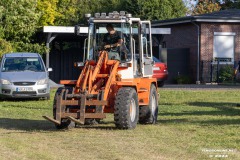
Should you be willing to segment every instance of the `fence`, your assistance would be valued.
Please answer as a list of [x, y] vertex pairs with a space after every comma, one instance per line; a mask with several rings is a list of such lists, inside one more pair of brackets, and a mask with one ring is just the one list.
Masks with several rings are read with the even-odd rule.
[[[238, 64], [239, 61], [234, 61], [234, 63], [228, 63], [219, 61], [215, 61], [211, 60], [212, 61], [201, 61], [200, 66], [200, 81], [204, 83], [214, 82], [218, 83], [222, 82], [222, 74], [221, 70], [228, 68], [229, 70], [229, 77], [231, 74], [233, 78], [234, 77], [234, 70]], [[235, 79], [231, 79], [233, 80]]]

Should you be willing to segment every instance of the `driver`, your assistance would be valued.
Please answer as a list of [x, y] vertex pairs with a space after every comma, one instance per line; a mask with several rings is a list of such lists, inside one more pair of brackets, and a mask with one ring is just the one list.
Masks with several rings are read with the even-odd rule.
[[122, 45], [123, 41], [123, 39], [121, 37], [121, 32], [119, 31], [114, 30], [114, 28], [112, 24], [108, 24], [107, 23], [106, 28], [108, 32], [104, 36], [103, 42], [104, 50], [105, 48], [108, 52], [108, 57], [109, 59], [113, 59], [120, 60], [119, 54], [120, 50], [120, 46]]

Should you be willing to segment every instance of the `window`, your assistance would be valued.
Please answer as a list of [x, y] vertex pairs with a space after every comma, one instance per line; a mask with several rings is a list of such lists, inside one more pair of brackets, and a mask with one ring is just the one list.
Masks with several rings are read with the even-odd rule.
[[[96, 24], [91, 23], [89, 29], [89, 34], [90, 32], [88, 39], [88, 52], [87, 59], [96, 59], [98, 55], [99, 51], [103, 49], [103, 44], [104, 37], [108, 32], [106, 28], [107, 23], [94, 23]], [[111, 49], [107, 49], [108, 52], [115, 52], [119, 54], [119, 59], [122, 61], [130, 61], [129, 52], [131, 50], [130, 45], [130, 25], [127, 23], [111, 23], [116, 31], [120, 34], [121, 39], [123, 39], [123, 45], [122, 43], [121, 47], [112, 47]], [[110, 44], [114, 44], [113, 41], [112, 42], [110, 38], [109, 43]]]
[[233, 64], [234, 62], [234, 39], [236, 34], [231, 32], [214, 32], [214, 41], [213, 54], [213, 58], [215, 62], [219, 61], [222, 64]]
[[8, 72], [25, 71], [29, 71], [39, 72], [43, 72], [45, 71], [42, 63], [40, 58], [36, 57], [7, 57], [4, 62], [2, 70], [2, 72]]

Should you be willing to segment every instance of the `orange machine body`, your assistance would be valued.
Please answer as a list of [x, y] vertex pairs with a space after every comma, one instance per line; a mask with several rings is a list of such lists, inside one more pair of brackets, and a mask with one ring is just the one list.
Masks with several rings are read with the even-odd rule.
[[[90, 105], [102, 105], [103, 113], [114, 113], [114, 102], [116, 95], [117, 91], [122, 87], [131, 87], [135, 88], [138, 95], [139, 105], [140, 106], [149, 104], [149, 95], [151, 83], [152, 84], [156, 85], [156, 79], [150, 77], [142, 78], [142, 77], [130, 79], [122, 79], [118, 72], [119, 70], [123, 70], [125, 68], [119, 67], [119, 61], [115, 60], [108, 60], [107, 51], [102, 51], [99, 55], [99, 60], [96, 62], [92, 60], [86, 61], [78, 80], [61, 80], [60, 83], [66, 86], [75, 86], [73, 94], [85, 93], [89, 95], [99, 95], [103, 91], [102, 99], [99, 101], [97, 96], [93, 96], [93, 98], [88, 99], [86, 109], [89, 112], [95, 112], [95, 110], [87, 109]], [[78, 104], [78, 100], [72, 97], [71, 103]]]
[[[119, 13], [115, 11], [106, 15], [106, 13], [96, 13], [92, 18], [90, 13], [85, 15], [89, 24], [87, 33], [84, 28], [80, 25], [75, 26], [75, 31], [77, 35], [88, 33], [88, 37], [84, 41], [83, 46], [84, 46], [82, 62], [77, 63], [82, 70], [77, 80], [62, 80], [59, 82], [65, 86], [58, 89], [55, 94], [53, 106], [53, 118], [46, 116], [42, 116], [46, 119], [54, 123], [59, 130], [71, 126], [72, 122], [76, 124], [86, 124], [85, 121], [99, 121], [106, 117], [106, 113], [114, 113], [114, 121], [117, 128], [124, 129], [131, 129], [135, 128], [137, 123], [146, 124], [152, 124], [156, 123], [158, 114], [158, 104], [157, 79], [152, 77], [154, 64], [152, 50], [151, 21], [143, 21], [139, 18], [135, 18], [130, 14], [126, 14], [123, 10]], [[109, 27], [115, 34], [114, 36], [105, 33], [109, 31]]]

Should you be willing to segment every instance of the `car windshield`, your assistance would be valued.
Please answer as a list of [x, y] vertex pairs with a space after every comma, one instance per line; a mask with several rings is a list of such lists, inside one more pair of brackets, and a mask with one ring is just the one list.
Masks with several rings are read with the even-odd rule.
[[4, 63], [2, 67], [2, 72], [10, 72], [27, 71], [40, 72], [44, 72], [44, 67], [40, 58], [36, 57], [7, 57], [6, 59], [5, 57]]

